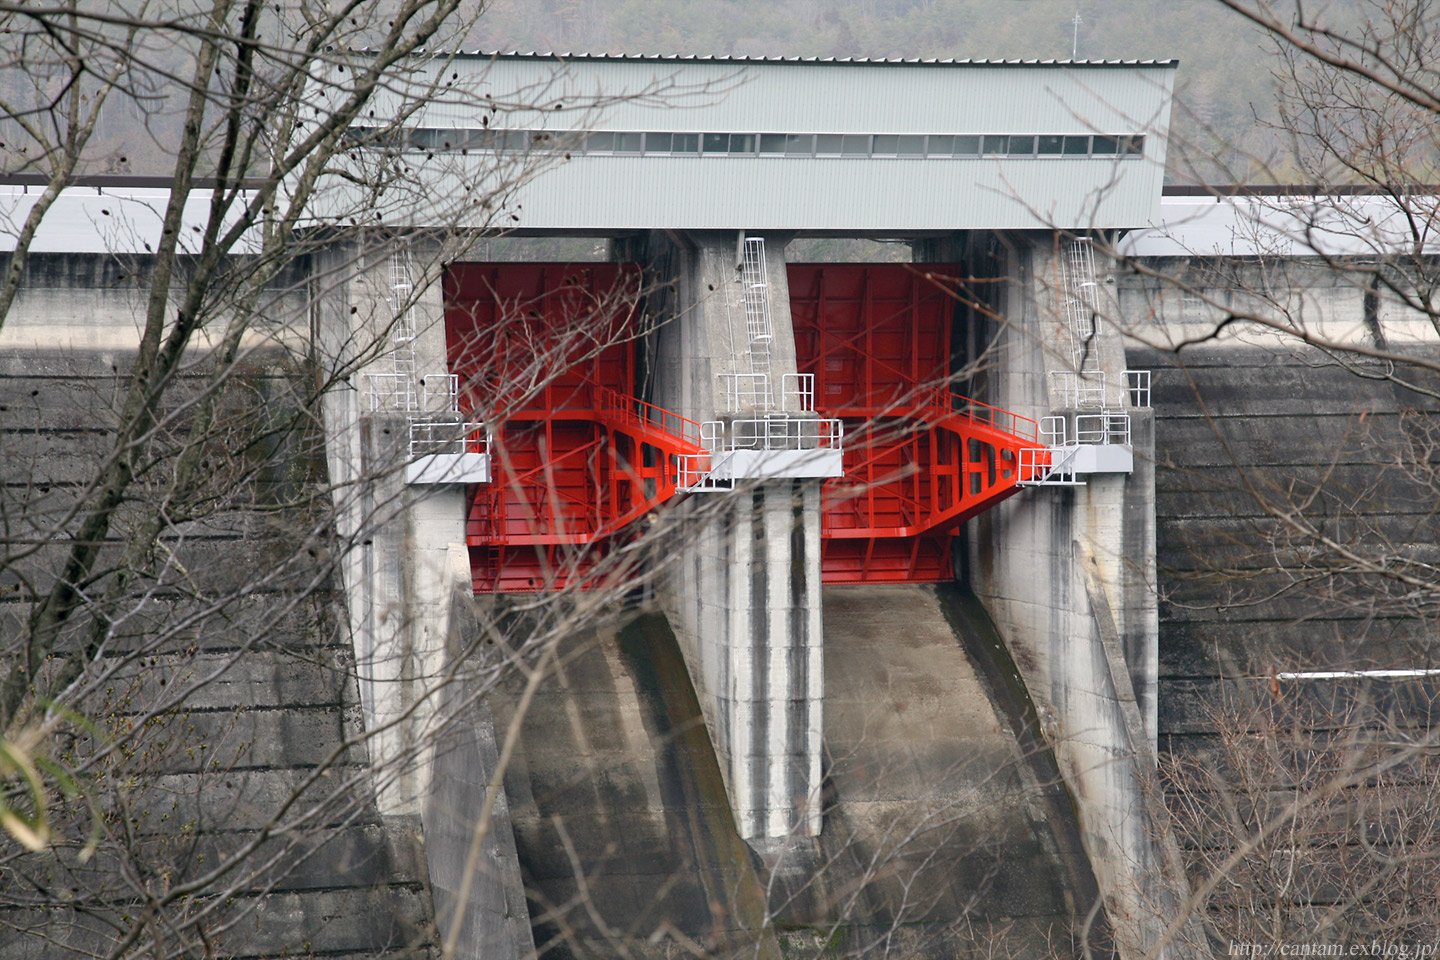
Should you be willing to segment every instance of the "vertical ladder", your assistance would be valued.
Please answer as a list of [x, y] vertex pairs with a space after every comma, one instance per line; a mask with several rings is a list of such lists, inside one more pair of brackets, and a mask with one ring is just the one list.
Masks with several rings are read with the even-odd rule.
[[773, 338], [764, 239], [760, 237], [746, 237], [744, 243], [741, 276], [748, 342], [747, 351], [751, 373], [758, 376], [763, 374], [766, 387], [760, 406], [765, 412], [773, 408], [769, 384], [771, 365], [770, 345]]
[[1075, 369], [1081, 379], [1090, 379], [1090, 374], [1100, 374], [1102, 369], [1098, 355], [1097, 304], [1093, 248], [1087, 239], [1076, 239], [1069, 244], [1062, 258], [1062, 275], [1064, 303]]
[[416, 355], [415, 350], [416, 326], [412, 300], [414, 292], [414, 277], [408, 250], [395, 250], [390, 258], [390, 301], [394, 315], [391, 335], [393, 370], [397, 387], [397, 403], [403, 395], [405, 409], [413, 409], [416, 386]]
[[1093, 248], [1088, 239], [1076, 239], [1066, 246], [1061, 255], [1062, 293], [1063, 304], [1072, 353], [1073, 373], [1058, 374], [1066, 384], [1067, 404], [1072, 403], [1076, 406], [1104, 405], [1106, 397], [1106, 378], [1099, 355], [1098, 302]]

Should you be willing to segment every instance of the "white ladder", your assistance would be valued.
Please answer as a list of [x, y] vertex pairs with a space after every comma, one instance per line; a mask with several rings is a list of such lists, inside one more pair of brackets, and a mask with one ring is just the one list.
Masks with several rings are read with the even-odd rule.
[[403, 378], [411, 385], [406, 394], [413, 395], [416, 370], [416, 358], [415, 351], [416, 327], [412, 301], [415, 286], [412, 267], [408, 250], [396, 250], [390, 257], [390, 294], [388, 298], [395, 316], [391, 332], [393, 368], [397, 381]]
[[747, 237], [744, 241], [741, 278], [748, 344], [746, 351], [751, 374], [758, 378], [763, 375], [766, 386], [759, 409], [770, 410], [773, 404], [769, 383], [771, 368], [770, 344], [773, 339], [764, 239], [760, 237]]
[[1076, 380], [1074, 393], [1078, 403], [1104, 403], [1105, 378], [1099, 355], [1099, 332], [1097, 326], [1097, 286], [1095, 275], [1093, 247], [1088, 239], [1075, 239], [1065, 249], [1061, 256], [1062, 296]]

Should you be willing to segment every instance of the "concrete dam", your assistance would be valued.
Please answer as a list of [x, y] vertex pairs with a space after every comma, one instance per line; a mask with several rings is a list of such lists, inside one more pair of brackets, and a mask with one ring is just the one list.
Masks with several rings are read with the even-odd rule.
[[[180, 365], [147, 439], [167, 452], [144, 461], [120, 515], [141, 529], [188, 462], [199, 510], [177, 517], [116, 594], [134, 610], [71, 642], [109, 670], [85, 701], [109, 727], [75, 739], [77, 764], [142, 727], [159, 737], [95, 790], [109, 816], [141, 838], [120, 854], [15, 854], [4, 861], [10, 890], [70, 890], [63, 910], [17, 893], [0, 903], [0, 958], [112, 952], [126, 911], [178, 909], [227, 956], [623, 957], [1185, 957], [1217, 955], [1226, 916], [1194, 902], [1209, 851], [1234, 852], [1190, 814], [1221, 794], [1176, 781], [1175, 770], [1223, 769], [1227, 681], [1239, 677], [1261, 707], [1304, 670], [1395, 667], [1425, 641], [1425, 612], [1359, 612], [1340, 570], [1322, 602], [1292, 589], [1275, 556], [1311, 561], [1237, 475], [1351, 491], [1345, 545], [1376, 527], [1420, 552], [1433, 531], [1423, 482], [1388, 474], [1379, 496], [1365, 482], [1383, 464], [1414, 459], [1430, 368], [1381, 376], [1253, 328], [1191, 344], [1218, 321], [1214, 306], [1258, 277], [1218, 279], [1220, 256], [1178, 255], [1161, 184], [1175, 64], [724, 61], [506, 55], [456, 61], [495, 90], [643, 90], [664, 70], [701, 89], [743, 69], [749, 82], [678, 111], [634, 96], [587, 114], [440, 109], [407, 121], [403, 139], [357, 127], [351, 162], [438, 155], [433, 191], [373, 197], [381, 227], [326, 233], [357, 178], [339, 177], [316, 197], [314, 245], [265, 285], [265, 330], [227, 354], [212, 343]], [[141, 305], [155, 266], [139, 229], [85, 244], [41, 232], [0, 341], [6, 516], [63, 517], [119, 457]], [[1374, 343], [1379, 328], [1424, 362], [1435, 340], [1414, 317], [1377, 314], [1365, 290], [1330, 283], [1314, 258], [1294, 254], [1287, 288], [1334, 343]], [[60, 573], [51, 532], [6, 559], [4, 615], [19, 637]], [[71, 220], [96, 225], [155, 200], [118, 181], [65, 191]], [[506, 162], [544, 150], [539, 170], [482, 215], [456, 200]], [[810, 259], [822, 240], [867, 241], [865, 258]], [[225, 896], [184, 898], [206, 870], [226, 875]], [[1423, 737], [1428, 713], [1390, 709], [1392, 724]], [[3, 196], [12, 216], [35, 196], [19, 183]], [[1277, 886], [1264, 904], [1320, 903]], [[125, 525], [102, 548], [125, 554]]]
[[[984, 264], [786, 264], [763, 239], [695, 236], [688, 250], [652, 235], [657, 250], [632, 263], [494, 263], [452, 265], [444, 283], [446, 371], [471, 388], [527, 383], [526, 366], [557, 351], [545, 338], [576, 327], [569, 312], [619, 300], [625, 308], [588, 324], [576, 366], [507, 403], [503, 429], [486, 433], [490, 481], [431, 493], [423, 503], [465, 518], [466, 549], [449, 549], [479, 612], [452, 608], [451, 618], [575, 618], [572, 606], [532, 597], [571, 593], [580, 608], [618, 579], [643, 614], [586, 613], [588, 624], [559, 642], [555, 682], [534, 690], [518, 671], [487, 702], [496, 730], [518, 729], [518, 749], [503, 778], [520, 873], [505, 897], [527, 896], [539, 946], [603, 956], [625, 917], [672, 925], [711, 950], [829, 950], [947, 956], [1001, 942], [1113, 947], [1098, 885], [1056, 754], [1040, 732], [1040, 713], [982, 601], [957, 580], [956, 530], [1061, 469], [1036, 455], [1039, 423], [990, 405], [951, 400], [951, 368], [965, 369], [964, 336], [976, 318], [949, 293]], [[678, 500], [645, 580], [621, 559], [633, 523]], [[635, 284], [687, 259], [708, 272], [645, 284], [644, 300], [604, 295], [605, 284]], [[654, 304], [676, 317], [643, 340], [627, 332]], [[656, 404], [618, 398], [609, 384], [643, 383]], [[465, 820], [459, 792], [445, 791], [454, 808], [428, 814]], [[676, 413], [720, 409], [727, 419], [698, 421]], [[798, 386], [771, 397], [770, 377]], [[532, 622], [521, 635], [543, 635], [549, 627]], [[747, 370], [762, 349], [767, 370]], [[431, 774], [452, 783], [445, 760]], [[744, 340], [758, 314], [762, 333]]]

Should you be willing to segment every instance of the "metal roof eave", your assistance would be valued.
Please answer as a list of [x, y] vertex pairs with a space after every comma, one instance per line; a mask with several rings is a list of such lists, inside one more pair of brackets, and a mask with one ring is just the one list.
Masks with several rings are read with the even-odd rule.
[[[827, 57], [782, 57], [682, 54], [645, 54], [542, 51], [477, 51], [417, 50], [415, 56], [444, 56], [464, 59], [542, 61], [692, 63], [851, 66], [1011, 67], [1128, 68], [1176, 69], [1180, 63], [1178, 58], [1152, 59], [1075, 60], [1067, 59], [911, 58]], [[367, 56], [376, 52], [368, 48], [358, 48], [350, 52]]]

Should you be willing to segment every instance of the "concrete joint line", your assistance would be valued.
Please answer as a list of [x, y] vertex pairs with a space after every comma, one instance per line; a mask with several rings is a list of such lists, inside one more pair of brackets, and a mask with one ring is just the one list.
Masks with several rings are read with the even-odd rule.
[[[1132, 682], [1097, 561], [1089, 547], [1078, 540], [1073, 540], [1074, 555], [1083, 576], [1087, 596], [1105, 657], [1116, 702], [1122, 716], [1124, 735], [1128, 743], [1120, 744], [1123, 754], [1131, 758], [1130, 763], [1140, 793], [1149, 833], [1153, 837], [1161, 857], [1161, 881], [1168, 890], [1170, 903], [1163, 905], [1165, 915], [1188, 905], [1192, 895], [1180, 851], [1163, 798], [1154, 756], [1150, 752]], [[1212, 956], [1198, 907], [1177, 930], [1172, 943], [1157, 945], [1158, 956], [1196, 958]]]
[[1148, 746], [1137, 707], [1137, 699], [1108, 597], [1096, 559], [1088, 546], [1076, 539], [1073, 543], [1075, 559], [1079, 562], [1092, 613], [1106, 658], [1116, 699], [1121, 703], [1127, 733], [1132, 742], [1131, 747], [1138, 750]]

